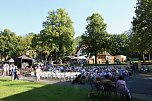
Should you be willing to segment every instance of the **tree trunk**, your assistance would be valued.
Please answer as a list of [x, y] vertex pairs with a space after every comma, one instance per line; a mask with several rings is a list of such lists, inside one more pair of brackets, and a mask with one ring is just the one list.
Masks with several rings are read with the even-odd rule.
[[59, 59], [59, 63], [62, 64], [62, 59]]
[[149, 62], [151, 58], [150, 56], [150, 52], [149, 54]]
[[143, 52], [143, 63], [145, 61], [145, 57]]
[[52, 60], [52, 56], [50, 59], [50, 63], [54, 62]]
[[95, 64], [97, 64], [97, 52], [95, 52]]
[[1, 62], [2, 60], [2, 53], [1, 55]]
[[7, 58], [5, 55], [5, 60], [6, 62]]

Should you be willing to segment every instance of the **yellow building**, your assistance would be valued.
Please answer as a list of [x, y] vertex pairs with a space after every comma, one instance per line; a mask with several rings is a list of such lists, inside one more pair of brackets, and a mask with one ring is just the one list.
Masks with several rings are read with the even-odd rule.
[[[105, 50], [104, 52], [98, 55], [97, 58], [97, 64], [105, 64], [106, 62], [106, 60], [109, 60], [107, 61], [111, 63], [112, 56], [107, 52]], [[94, 64], [95, 62], [95, 56], [91, 56], [93, 57], [89, 58], [88, 63], [90, 64]]]
[[[103, 53], [98, 55], [97, 58], [97, 64], [105, 64], [107, 60], [109, 63], [113, 63], [117, 60], [121, 61], [119, 62], [124, 62], [126, 60], [126, 56], [122, 55], [118, 55], [114, 56], [110, 55], [108, 52], [104, 51]], [[91, 56], [93, 57], [89, 58], [88, 63], [90, 64], [94, 64], [95, 62], [95, 56]]]

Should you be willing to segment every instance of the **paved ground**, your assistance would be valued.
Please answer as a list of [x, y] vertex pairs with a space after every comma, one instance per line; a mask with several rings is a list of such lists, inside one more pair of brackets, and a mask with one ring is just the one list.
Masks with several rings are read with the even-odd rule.
[[131, 90], [133, 94], [134, 97], [145, 100], [146, 101], [152, 101], [152, 74], [138, 74], [140, 73], [133, 75], [132, 77], [126, 78], [127, 84], [130, 89], [131, 87]]
[[152, 75], [144, 74], [137, 74], [132, 77], [126, 79], [128, 87], [130, 87], [131, 88], [133, 93], [143, 94], [147, 94], [152, 95]]

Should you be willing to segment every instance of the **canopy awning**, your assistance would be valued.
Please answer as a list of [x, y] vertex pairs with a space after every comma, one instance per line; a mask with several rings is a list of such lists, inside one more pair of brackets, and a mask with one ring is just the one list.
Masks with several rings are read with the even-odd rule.
[[27, 59], [27, 60], [31, 60], [33, 59], [28, 57], [25, 55], [21, 55], [23, 56], [19, 56], [18, 58]]
[[14, 61], [14, 59], [12, 58], [8, 60], [8, 62], [13, 63]]

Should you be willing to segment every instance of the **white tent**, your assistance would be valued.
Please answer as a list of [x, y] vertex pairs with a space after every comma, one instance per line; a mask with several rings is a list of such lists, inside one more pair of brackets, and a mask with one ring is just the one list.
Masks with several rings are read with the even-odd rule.
[[77, 57], [73, 57], [70, 59], [80, 59]]
[[80, 56], [76, 58], [80, 59], [86, 59], [86, 57], [84, 56]]
[[13, 63], [14, 63], [14, 58], [13, 60], [12, 58], [8, 60], [8, 62]]

